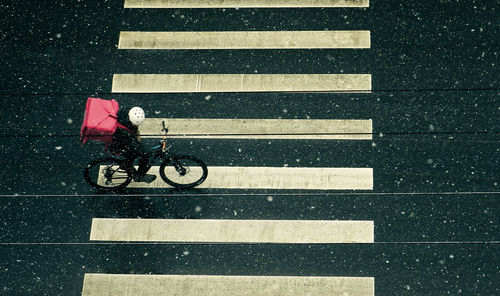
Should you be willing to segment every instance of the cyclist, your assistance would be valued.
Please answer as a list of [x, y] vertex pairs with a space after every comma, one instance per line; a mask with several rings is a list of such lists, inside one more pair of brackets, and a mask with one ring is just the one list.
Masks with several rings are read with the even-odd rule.
[[[125, 157], [125, 165], [127, 168], [131, 168], [133, 180], [137, 182], [145, 182], [150, 183], [156, 179], [156, 176], [151, 174], [147, 174], [150, 167], [149, 163], [152, 153], [147, 151], [140, 142], [140, 136], [138, 128], [145, 118], [145, 114], [143, 109], [139, 107], [135, 107], [128, 109], [124, 108], [121, 106], [117, 114], [117, 121], [127, 129], [118, 127], [115, 132], [111, 143], [109, 149], [111, 153], [121, 155]], [[139, 167], [136, 171], [133, 164], [136, 159], [139, 159]]]

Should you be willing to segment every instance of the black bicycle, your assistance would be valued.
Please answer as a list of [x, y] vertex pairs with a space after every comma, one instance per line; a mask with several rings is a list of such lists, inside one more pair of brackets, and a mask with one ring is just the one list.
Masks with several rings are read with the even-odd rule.
[[[158, 146], [153, 147], [154, 153], [149, 162], [149, 168], [159, 161], [161, 161], [159, 172], [162, 179], [168, 184], [179, 189], [188, 189], [193, 188], [203, 183], [207, 177], [208, 173], [207, 167], [203, 161], [193, 156], [187, 155], [174, 155], [171, 151], [172, 145], [167, 144], [166, 137], [168, 130], [162, 121], [162, 127], [163, 139]], [[95, 160], [91, 162], [85, 167], [84, 174], [85, 180], [92, 186], [98, 189], [110, 191], [126, 187], [132, 181], [132, 177], [135, 173], [135, 168], [125, 167], [125, 160], [117, 157], [109, 157]]]

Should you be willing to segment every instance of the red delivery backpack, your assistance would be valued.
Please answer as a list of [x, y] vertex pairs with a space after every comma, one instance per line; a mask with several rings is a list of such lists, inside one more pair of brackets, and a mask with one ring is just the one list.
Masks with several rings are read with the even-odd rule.
[[88, 139], [102, 142], [110, 144], [117, 127], [127, 129], [126, 127], [118, 123], [117, 118], [117, 113], [119, 109], [119, 103], [115, 100], [107, 100], [89, 97], [87, 101], [84, 118], [80, 134], [80, 140], [82, 141], [82, 145], [85, 144]]

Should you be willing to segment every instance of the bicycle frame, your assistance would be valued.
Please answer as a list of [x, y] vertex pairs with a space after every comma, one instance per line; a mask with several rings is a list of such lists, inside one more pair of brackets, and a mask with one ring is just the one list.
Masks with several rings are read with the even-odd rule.
[[160, 142], [160, 145], [156, 146], [153, 146], [151, 149], [161, 148], [154, 153], [152, 159], [156, 160], [157, 158], [164, 159], [169, 153], [172, 146], [171, 144], [167, 144], [167, 136], [168, 128], [165, 127], [165, 123], [166, 122], [162, 121], [162, 130], [163, 138]]

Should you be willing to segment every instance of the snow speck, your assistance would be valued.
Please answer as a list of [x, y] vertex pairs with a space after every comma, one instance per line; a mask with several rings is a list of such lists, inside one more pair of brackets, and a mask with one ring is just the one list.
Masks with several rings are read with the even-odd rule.
[[55, 150], [60, 150], [64, 147], [60, 146], [57, 146], [56, 145]]
[[190, 252], [186, 250], [186, 251], [183, 252], [183, 255], [186, 256], [190, 254]]
[[67, 122], [68, 124], [72, 124], [73, 123], [73, 119], [69, 118], [68, 117]]
[[207, 95], [206, 97], [205, 95], [205, 100], [209, 101], [211, 99], [211, 95]]
[[195, 212], [199, 213], [200, 211], [201, 213], [202, 208], [200, 206], [196, 206], [195, 208]]
[[268, 202], [272, 202], [273, 200], [273, 196], [269, 196], [266, 198]]
[[161, 113], [161, 111], [155, 111], [153, 112], [157, 115]]

